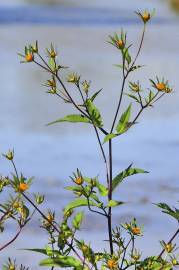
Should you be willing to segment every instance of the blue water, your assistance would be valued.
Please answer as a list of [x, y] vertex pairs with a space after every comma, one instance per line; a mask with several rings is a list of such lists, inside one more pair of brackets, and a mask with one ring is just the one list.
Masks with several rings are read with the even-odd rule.
[[[38, 5], [32, 6], [5, 7], [0, 7], [0, 24], [17, 24], [24, 25], [35, 24], [46, 25], [79, 26], [95, 26], [99, 25], [103, 26], [110, 25], [132, 25], [139, 24], [140, 20], [135, 16], [132, 17], [128, 9], [125, 10], [117, 8], [117, 9], [110, 8], [74, 7], [73, 8], [56, 6], [55, 7]], [[168, 24], [175, 23], [175, 21], [168, 18], [154, 18], [152, 24]]]

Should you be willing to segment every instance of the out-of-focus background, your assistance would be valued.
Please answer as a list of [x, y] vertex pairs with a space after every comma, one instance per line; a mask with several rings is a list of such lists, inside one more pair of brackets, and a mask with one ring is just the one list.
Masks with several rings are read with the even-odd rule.
[[[146, 111], [140, 119], [140, 123], [125, 136], [121, 136], [114, 144], [114, 174], [125, 168], [132, 162], [135, 166], [148, 170], [150, 174], [142, 175], [128, 179], [115, 194], [115, 198], [127, 202], [126, 206], [116, 209], [114, 216], [114, 225], [126, 221], [135, 216], [145, 227], [144, 231], [145, 245], [139, 241], [138, 245], [144, 249], [144, 254], [160, 250], [159, 239], [168, 239], [177, 226], [175, 221], [162, 214], [152, 203], [164, 201], [174, 205], [178, 201], [179, 181], [179, 90], [178, 72], [179, 68], [179, 19], [177, 13], [179, 6], [179, 0], [166, 1], [162, 0], [92, 0], [88, 1], [76, 0], [0, 0], [0, 53], [1, 57], [0, 68], [1, 79], [0, 100], [0, 152], [5, 152], [9, 149], [14, 148], [17, 167], [27, 176], [35, 176], [33, 188], [45, 194], [47, 199], [47, 208], [55, 208], [58, 214], [71, 197], [63, 188], [70, 183], [69, 176], [78, 166], [85, 175], [92, 176], [100, 175], [100, 179], [104, 178], [104, 167], [93, 132], [86, 126], [64, 124], [48, 127], [44, 124], [63, 116], [72, 111], [68, 105], [60, 103], [56, 98], [45, 93], [45, 89], [42, 85], [48, 76], [33, 65], [20, 65], [17, 53], [22, 52], [25, 45], [38, 40], [40, 48], [45, 49], [52, 41], [58, 49], [60, 63], [71, 67], [71, 71], [75, 71], [81, 74], [83, 78], [92, 81], [92, 90], [103, 88], [103, 95], [98, 99], [97, 103], [108, 127], [113, 115], [120, 89], [121, 77], [119, 70], [113, 65], [119, 63], [120, 59], [117, 51], [107, 43], [108, 35], [123, 28], [127, 31], [129, 40], [134, 42], [133, 54], [135, 52], [140, 36], [142, 24], [134, 13], [135, 10], [156, 9], [156, 15], [148, 25], [143, 51], [137, 63], [147, 66], [134, 74], [135, 80], [139, 79], [145, 88], [149, 87], [148, 77], [153, 78], [157, 75], [168, 79], [174, 90], [172, 94], [166, 95], [153, 109]], [[25, 262], [33, 269], [37, 269], [39, 256], [19, 251], [20, 248], [41, 247], [45, 244], [45, 236], [38, 227], [39, 223], [37, 215], [15, 243], [0, 254], [0, 267], [8, 256], [17, 257], [18, 262]], [[87, 218], [83, 226], [82, 236], [94, 246], [103, 248], [105, 236], [105, 227], [103, 221], [87, 213]], [[6, 160], [0, 157], [0, 172], [6, 176], [12, 169]], [[7, 232], [0, 240], [0, 246], [14, 235], [16, 228], [9, 224]], [[122, 108], [125, 108], [130, 101], [126, 97]], [[67, 73], [63, 73], [64, 80]]]

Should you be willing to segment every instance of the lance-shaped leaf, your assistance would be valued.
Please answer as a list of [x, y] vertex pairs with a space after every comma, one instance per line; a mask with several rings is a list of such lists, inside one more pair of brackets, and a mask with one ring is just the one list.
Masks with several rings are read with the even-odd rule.
[[148, 173], [148, 172], [142, 169], [137, 168], [133, 168], [131, 167], [132, 165], [131, 163], [130, 166], [126, 169], [117, 175], [112, 181], [112, 189], [114, 190], [126, 177], [141, 173]]
[[72, 115], [68, 115], [63, 118], [61, 118], [47, 124], [48, 125], [50, 125], [62, 122], [68, 122], [77, 123], [81, 122], [86, 123], [91, 123], [91, 122], [88, 118], [83, 116], [84, 115], [73, 114]]
[[44, 259], [38, 264], [41, 266], [43, 266], [54, 267], [52, 266], [65, 268], [68, 267], [73, 267], [73, 269], [78, 270], [82, 270], [83, 268], [80, 261], [77, 259], [71, 256], [59, 256], [55, 258], [50, 258]]
[[82, 222], [84, 218], [84, 213], [82, 212], [80, 212], [76, 214], [72, 222], [73, 226], [76, 230], [79, 230]]
[[124, 204], [124, 202], [114, 200], [110, 200], [107, 205], [107, 207], [114, 207]]
[[48, 247], [45, 249], [34, 248], [30, 249], [22, 249], [22, 250], [34, 252], [40, 253], [45, 255], [49, 256], [50, 251], [51, 253], [51, 257], [53, 255], [59, 255], [59, 251], [57, 250], [52, 250], [54, 249], [49, 250], [49, 247]]
[[91, 98], [89, 99], [93, 102], [98, 95], [102, 90], [101, 88], [100, 90], [99, 90], [93, 94]]
[[[68, 204], [65, 208], [64, 211], [64, 213], [67, 213], [69, 210], [83, 206], [88, 206], [88, 200], [85, 198], [78, 198]], [[90, 206], [94, 206], [98, 207], [98, 204], [94, 203], [93, 201], [89, 200], [89, 202]]]
[[107, 135], [106, 135], [103, 141], [103, 144], [107, 142], [111, 139], [112, 139], [117, 136], [117, 134], [111, 133]]
[[87, 99], [86, 101], [86, 105], [87, 109], [92, 121], [94, 124], [95, 125], [99, 127], [102, 127], [103, 125], [101, 116], [99, 111], [94, 104], [90, 99]]
[[130, 104], [126, 111], [123, 113], [117, 125], [116, 130], [118, 134], [122, 134], [123, 133], [127, 130], [129, 126], [129, 122], [131, 111], [131, 104]]
[[162, 209], [163, 209], [162, 212], [171, 216], [177, 220], [178, 222], [179, 220], [179, 209], [175, 208], [172, 209], [168, 204], [164, 203], [157, 203], [159, 204], [154, 204], [157, 206]]

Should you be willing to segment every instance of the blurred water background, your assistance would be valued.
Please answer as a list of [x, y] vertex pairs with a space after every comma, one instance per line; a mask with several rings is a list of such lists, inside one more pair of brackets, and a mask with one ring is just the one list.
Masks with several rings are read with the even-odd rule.
[[[64, 124], [48, 127], [44, 125], [73, 111], [69, 106], [61, 103], [55, 98], [46, 94], [42, 85], [48, 76], [33, 65], [20, 65], [17, 53], [22, 52], [24, 45], [38, 40], [41, 48], [48, 47], [51, 41], [58, 47], [60, 63], [71, 67], [71, 71], [75, 71], [81, 74], [83, 78], [92, 81], [92, 87], [93, 91], [103, 88], [103, 95], [97, 99], [97, 103], [102, 113], [105, 123], [108, 128], [120, 93], [121, 76], [118, 69], [113, 66], [120, 61], [118, 52], [107, 43], [108, 35], [115, 31], [120, 32], [121, 27], [127, 31], [129, 40], [135, 42], [133, 52], [135, 52], [140, 36], [141, 24], [134, 14], [134, 10], [149, 9], [156, 8], [156, 16], [148, 26], [143, 50], [138, 63], [147, 66], [134, 74], [135, 80], [139, 79], [144, 87], [149, 87], [148, 77], [154, 78], [156, 74], [168, 78], [175, 91], [171, 94], [167, 95], [152, 109], [146, 111], [140, 119], [140, 123], [125, 135], [114, 141], [114, 175], [127, 167], [132, 162], [137, 167], [148, 170], [151, 174], [132, 177], [122, 184], [114, 197], [119, 200], [128, 201], [126, 205], [114, 211], [114, 225], [129, 220], [134, 216], [144, 225], [145, 244], [139, 241], [139, 247], [143, 247], [145, 254], [160, 250], [159, 239], [168, 239], [177, 226], [175, 221], [162, 214], [152, 203], [164, 201], [173, 205], [177, 203], [179, 187], [179, 90], [178, 72], [179, 68], [179, 18], [169, 8], [166, 2], [161, 0], [128, 0], [124, 1], [114, 0], [83, 1], [77, 0], [47, 1], [3, 0], [0, 4], [0, 51], [1, 57], [0, 72], [1, 76], [0, 107], [0, 152], [5, 152], [9, 149], [14, 148], [17, 167], [26, 176], [35, 176], [33, 190], [45, 193], [47, 200], [47, 208], [56, 209], [59, 215], [62, 208], [71, 198], [68, 192], [64, 191], [63, 187], [70, 184], [69, 176], [78, 166], [85, 175], [92, 176], [100, 175], [100, 179], [104, 179], [104, 165], [96, 141], [94, 133], [88, 126]], [[16, 250], [21, 248], [40, 247], [46, 243], [45, 236], [38, 227], [38, 217], [36, 216], [15, 243], [0, 254], [0, 267], [8, 256], [16, 256], [19, 262], [25, 262], [30, 265], [32, 270], [37, 268], [39, 256], [26, 253]], [[103, 221], [88, 213], [86, 220], [83, 226], [82, 237], [102, 248], [105, 243], [99, 239], [105, 239], [104, 232], [106, 228]], [[16, 229], [10, 223], [6, 232], [0, 241], [0, 246], [14, 235]], [[0, 172], [5, 175], [13, 170], [3, 156], [0, 160]], [[126, 97], [123, 104], [123, 110], [130, 101]], [[63, 73], [64, 80], [67, 73]]]

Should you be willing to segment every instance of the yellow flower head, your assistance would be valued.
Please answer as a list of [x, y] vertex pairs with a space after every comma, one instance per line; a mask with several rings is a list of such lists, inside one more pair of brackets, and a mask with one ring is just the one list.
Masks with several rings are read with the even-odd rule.
[[116, 39], [116, 44], [119, 49], [123, 49], [125, 45], [123, 40], [121, 39], [117, 40]]
[[78, 177], [73, 181], [78, 185], [82, 185], [84, 181], [82, 177], [83, 176], [80, 176]]
[[161, 83], [157, 83], [156, 86], [157, 90], [160, 91], [165, 91], [166, 87], [166, 84], [162, 82]]
[[84, 254], [88, 252], [89, 250], [89, 246], [85, 244], [83, 244], [81, 248], [81, 249]]
[[143, 15], [142, 13], [142, 18], [144, 22], [145, 23], [149, 21], [151, 17], [150, 13], [146, 11], [144, 11]]
[[32, 53], [27, 53], [25, 56], [26, 63], [27, 62], [32, 62], [34, 59], [34, 57]]
[[29, 188], [28, 184], [24, 183], [20, 183], [18, 189], [20, 192], [24, 192], [25, 191]]
[[169, 244], [165, 244], [164, 247], [164, 248], [167, 253], [171, 253], [173, 250], [175, 246], [176, 245], [171, 244], [173, 243], [167, 243]]
[[116, 269], [118, 267], [118, 263], [116, 259], [109, 259], [107, 262], [107, 267], [112, 270]]
[[50, 213], [47, 215], [47, 218], [50, 224], [51, 223], [54, 221], [54, 215]]
[[138, 235], [141, 234], [141, 229], [138, 227], [133, 227], [132, 226], [131, 231], [134, 235]]

